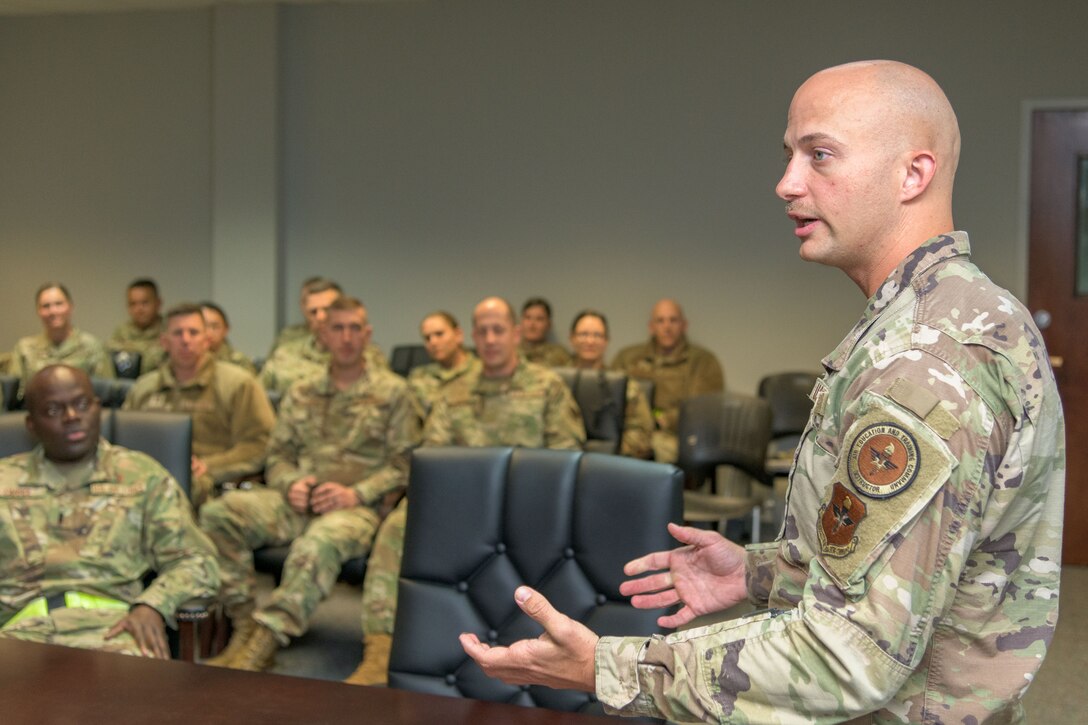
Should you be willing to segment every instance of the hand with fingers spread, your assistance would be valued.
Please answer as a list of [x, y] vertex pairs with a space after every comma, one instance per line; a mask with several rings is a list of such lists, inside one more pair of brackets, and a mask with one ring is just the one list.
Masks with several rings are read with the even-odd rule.
[[574, 689], [591, 692], [595, 689], [594, 656], [598, 637], [582, 624], [555, 610], [545, 597], [529, 587], [521, 586], [515, 591], [515, 600], [524, 612], [545, 629], [544, 634], [535, 639], [520, 640], [507, 647], [493, 647], [481, 642], [474, 633], [462, 633], [459, 638], [465, 652], [477, 662], [485, 674], [511, 684], [537, 684], [560, 689]]
[[669, 524], [669, 533], [684, 545], [676, 549], [651, 553], [629, 562], [624, 566], [624, 573], [630, 577], [652, 572], [649, 576], [625, 581], [619, 591], [630, 598], [633, 606], [644, 609], [667, 607], [682, 603], [682, 608], [674, 614], [658, 617], [658, 625], [673, 628], [689, 623], [698, 616], [723, 610], [747, 598], [744, 549], [713, 531]]

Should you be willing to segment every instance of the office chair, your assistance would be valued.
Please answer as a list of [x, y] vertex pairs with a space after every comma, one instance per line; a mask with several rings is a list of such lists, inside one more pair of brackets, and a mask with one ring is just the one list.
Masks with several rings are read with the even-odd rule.
[[683, 475], [674, 466], [597, 453], [515, 448], [417, 448], [411, 462], [408, 515], [389, 674], [389, 686], [424, 692], [572, 711], [604, 712], [589, 693], [507, 685], [486, 676], [462, 650], [456, 635], [472, 630], [485, 642], [504, 644], [541, 634], [541, 628], [517, 608], [512, 595], [518, 584], [528, 584], [544, 594], [557, 608], [602, 635], [647, 635], [661, 631], [656, 622], [663, 610], [635, 610], [619, 592], [624, 563], [648, 552], [676, 547], [665, 524], [681, 520]]
[[560, 367], [553, 369], [566, 383], [579, 407], [587, 434], [587, 441], [584, 449], [588, 451], [619, 454], [625, 423], [627, 375], [621, 371], [587, 370], [570, 367]]

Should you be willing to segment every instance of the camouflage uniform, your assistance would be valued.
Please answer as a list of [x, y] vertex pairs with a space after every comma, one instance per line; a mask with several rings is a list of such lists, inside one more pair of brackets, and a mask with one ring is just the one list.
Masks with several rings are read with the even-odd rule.
[[[178, 485], [158, 463], [146, 455], [102, 442], [93, 460], [68, 472], [47, 461], [41, 447], [0, 461], [0, 622], [6, 622], [35, 599], [74, 591], [118, 601], [116, 608], [59, 608], [46, 616], [28, 617], [0, 629], [0, 636], [77, 647], [140, 654], [133, 638], [126, 632], [106, 641], [103, 635], [137, 603], [153, 607], [171, 627], [178, 606], [191, 599], [214, 597], [220, 580], [212, 545], [194, 523], [189, 503]], [[158, 574], [145, 589], [142, 580], [150, 570]]]
[[67, 338], [58, 345], [54, 345], [45, 334], [25, 337], [18, 341], [13, 352], [10, 364], [10, 374], [20, 378], [20, 391], [34, 374], [45, 367], [55, 364], [65, 364], [85, 371], [90, 377], [111, 379], [115, 377], [113, 365], [101, 342], [94, 336], [73, 327]]
[[240, 351], [234, 348], [225, 340], [215, 354], [215, 359], [220, 362], [225, 362], [233, 364], [245, 370], [256, 377], [257, 369], [252, 360], [246, 355]]
[[[310, 335], [304, 338], [296, 339], [277, 347], [272, 355], [262, 367], [259, 378], [265, 389], [271, 393], [284, 395], [294, 382], [308, 378], [323, 375], [328, 367], [330, 356], [314, 336]], [[367, 367], [372, 370], [380, 368], [388, 369], [388, 362], [378, 347], [368, 344], [365, 351]]]
[[268, 358], [271, 358], [279, 347], [292, 343], [299, 343], [305, 341], [311, 334], [309, 327], [306, 323], [302, 323], [284, 327], [278, 333], [268, 354]]
[[636, 458], [645, 459], [652, 457], [653, 451], [651, 441], [653, 430], [653, 419], [651, 409], [641, 386], [636, 382], [629, 379], [626, 388], [626, 403], [624, 419], [624, 428], [622, 436], [620, 454]]
[[160, 342], [160, 337], [165, 331], [164, 321], [161, 316], [146, 329], [140, 329], [130, 320], [118, 326], [106, 343], [106, 349], [110, 352], [124, 351], [140, 354], [140, 374], [145, 374], [157, 368], [166, 359], [166, 354]]
[[741, 619], [650, 639], [602, 637], [596, 652], [597, 696], [617, 712], [725, 722], [829, 722], [855, 718], [862, 722], [1019, 722], [1024, 717], [1020, 700], [1041, 663], [1057, 621], [1064, 477], [1064, 429], [1059, 398], [1040, 335], [1023, 306], [970, 263], [967, 235], [958, 232], [931, 239], [908, 256], [874, 294], [862, 319], [825, 362], [826, 374], [813, 391], [814, 409], [792, 468], [784, 525], [777, 541], [749, 547], [746, 573], [751, 600], [770, 608]]
[[[465, 375], [446, 387], [441, 397], [435, 402], [424, 426], [423, 445], [510, 446], [580, 450], [584, 444], [586, 436], [580, 412], [568, 388], [559, 377], [549, 369], [530, 363], [520, 362], [510, 378], [490, 379], [483, 377], [480, 369]], [[364, 581], [362, 622], [364, 634], [392, 634], [397, 602], [397, 584], [402, 553], [407, 501], [406, 496], [383, 522], [376, 537]]]
[[712, 352], [689, 342], [684, 338], [669, 355], [658, 354], [653, 340], [625, 348], [614, 358], [611, 368], [625, 372], [632, 378], [649, 379], [654, 382], [652, 410], [656, 426], [653, 443], [656, 460], [666, 462], [675, 462], [677, 448], [676, 435], [681, 401], [704, 393], [721, 392], [724, 388], [724, 377], [720, 363]]
[[430, 409], [440, 393], [447, 385], [467, 374], [479, 371], [480, 363], [477, 357], [471, 353], [467, 353], [465, 359], [460, 365], [448, 370], [438, 363], [432, 363], [414, 368], [410, 373], [407, 379], [410, 388], [425, 415], [429, 413]]
[[549, 367], [565, 367], [573, 364], [573, 358], [569, 352], [559, 344], [547, 341], [532, 343], [523, 340], [519, 347], [519, 356], [525, 361]]
[[[315, 607], [330, 591], [345, 560], [367, 554], [380, 519], [377, 510], [386, 494], [398, 492], [406, 485], [410, 450], [419, 443], [420, 414], [404, 380], [386, 370], [369, 370], [349, 389], [339, 392], [327, 375], [294, 384], [284, 400], [269, 447], [266, 489], [230, 492], [203, 507], [200, 513], [201, 525], [218, 547], [223, 579], [222, 598], [229, 611], [251, 600], [255, 577], [251, 550], [268, 545], [293, 543], [283, 571], [282, 583], [253, 618], [276, 634], [282, 645], [305, 632]], [[320, 515], [299, 515], [287, 504], [286, 495], [292, 483], [312, 473], [320, 482], [333, 481], [352, 487], [361, 505]]]
[[129, 410], [165, 411], [191, 413], [193, 420], [193, 454], [207, 463], [208, 473], [193, 482], [193, 499], [198, 505], [211, 495], [215, 484], [236, 479], [262, 470], [270, 432], [275, 422], [275, 417], [265, 392], [253, 376], [235, 365], [218, 362], [210, 355], [204, 355], [195, 378], [184, 384], [179, 384], [168, 364], [138, 379], [126, 397], [122, 408]]

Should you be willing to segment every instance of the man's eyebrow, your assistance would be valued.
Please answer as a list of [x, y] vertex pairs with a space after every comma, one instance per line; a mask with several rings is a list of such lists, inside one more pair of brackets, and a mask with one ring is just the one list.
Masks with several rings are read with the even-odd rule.
[[798, 145], [810, 145], [816, 143], [838, 143], [838, 140], [833, 136], [829, 134], [820, 132], [808, 134], [798, 140]]

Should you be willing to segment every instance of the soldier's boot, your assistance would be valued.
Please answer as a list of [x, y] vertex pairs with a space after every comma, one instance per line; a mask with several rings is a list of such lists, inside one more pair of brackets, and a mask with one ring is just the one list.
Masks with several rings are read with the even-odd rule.
[[388, 670], [391, 650], [392, 636], [388, 634], [366, 634], [364, 638], [363, 660], [354, 672], [343, 681], [349, 684], [375, 686], [385, 686], [388, 682]]
[[246, 641], [242, 651], [230, 662], [229, 667], [239, 670], [259, 672], [266, 670], [270, 667], [280, 646], [275, 634], [270, 629], [257, 623], [253, 631]]
[[246, 642], [257, 626], [256, 621], [251, 617], [254, 610], [252, 602], [234, 612], [231, 617], [233, 631], [227, 646], [216, 656], [203, 660], [204, 664], [220, 667], [230, 667], [232, 662], [244, 648]]

